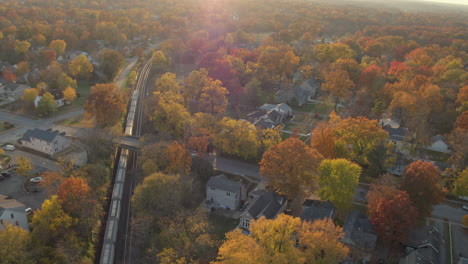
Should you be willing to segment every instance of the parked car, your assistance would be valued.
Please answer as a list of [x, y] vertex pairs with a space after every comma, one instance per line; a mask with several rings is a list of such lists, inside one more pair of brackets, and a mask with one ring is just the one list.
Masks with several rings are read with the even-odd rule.
[[7, 178], [11, 176], [12, 175], [8, 172], [2, 172], [1, 175], [2, 176]]
[[6, 178], [4, 176], [0, 175], [0, 180], [4, 180]]
[[44, 179], [41, 177], [33, 177], [35, 178], [31, 178], [30, 181], [30, 182], [34, 183], [38, 183], [42, 181]]
[[33, 213], [33, 212], [32, 208], [26, 208], [25, 211], [27, 215], [29, 215]]
[[9, 151], [14, 151], [16, 149], [14, 145], [6, 145], [4, 148], [4, 150]]
[[468, 206], [467, 205], [463, 205], [462, 208], [464, 210], [468, 211]]

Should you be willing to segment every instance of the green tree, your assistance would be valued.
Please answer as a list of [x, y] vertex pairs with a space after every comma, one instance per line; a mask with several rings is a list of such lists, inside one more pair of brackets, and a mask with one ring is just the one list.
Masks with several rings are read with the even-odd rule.
[[166, 55], [161, 51], [154, 51], [152, 55], [151, 61], [153, 65], [153, 68], [159, 73], [169, 70], [170, 64], [170, 59], [166, 57]]
[[20, 41], [16, 40], [15, 45], [15, 52], [19, 55], [23, 55], [27, 53], [28, 52], [31, 45], [28, 41]]
[[31, 236], [29, 232], [20, 227], [16, 226], [12, 224], [8, 224], [4, 222], [3, 224], [4, 230], [0, 230], [0, 264], [31, 264], [35, 262], [32, 256], [31, 240]]
[[77, 88], [77, 85], [76, 80], [73, 79], [64, 73], [62, 73], [58, 79], [57, 81], [58, 87], [58, 89], [62, 90], [62, 91], [66, 89], [67, 87], [71, 87], [75, 89]]
[[40, 116], [48, 116], [52, 114], [54, 110], [57, 106], [57, 104], [55, 100], [53, 95], [47, 92], [42, 96], [42, 97], [39, 102], [36, 110], [37, 112]]
[[133, 87], [134, 83], [135, 85], [137, 74], [135, 70], [134, 70], [130, 72], [127, 78], [127, 84], [132, 87]]
[[257, 131], [254, 125], [249, 122], [245, 120], [235, 120], [224, 116], [219, 125], [221, 130], [215, 137], [215, 144], [219, 149], [225, 153], [243, 158], [244, 159], [252, 159], [257, 157], [258, 146], [259, 144], [257, 136]]
[[154, 92], [154, 103], [152, 108], [148, 110], [150, 119], [153, 123], [155, 128], [160, 132], [169, 133], [179, 137], [183, 136], [186, 128], [190, 119], [190, 115], [188, 111], [185, 107], [183, 103], [183, 98], [180, 94], [173, 92]]
[[150, 216], [156, 218], [165, 216], [166, 217], [170, 217], [175, 215], [181, 206], [186, 187], [185, 184], [178, 175], [168, 175], [161, 173], [153, 173], [153, 174], [144, 178], [143, 182], [136, 187], [132, 199], [132, 207], [137, 216]]
[[458, 173], [455, 184], [455, 193], [459, 196], [468, 196], [468, 168], [465, 168], [462, 172]]
[[164, 74], [158, 79], [157, 79], [155, 84], [156, 86], [156, 90], [162, 92], [167, 92], [180, 93], [182, 89], [182, 88], [179, 84], [177, 77], [174, 73], [168, 72]]
[[355, 188], [357, 187], [361, 170], [360, 166], [345, 159], [326, 160], [328, 159], [322, 161], [319, 168], [319, 186], [320, 188], [318, 193], [321, 199], [326, 200], [330, 200], [337, 208], [342, 209], [346, 208], [350, 206], [355, 192]]
[[100, 68], [106, 77], [106, 80], [109, 81], [113, 80], [124, 62], [124, 58], [123, 57], [118, 51], [114, 50], [104, 50], [102, 54]]
[[94, 70], [93, 66], [85, 55], [81, 54], [71, 61], [69, 65], [70, 74], [75, 77], [75, 78], [88, 80]]
[[64, 40], [52, 40], [49, 45], [49, 48], [53, 49], [55, 51], [57, 55], [62, 56], [64, 54], [67, 44]]

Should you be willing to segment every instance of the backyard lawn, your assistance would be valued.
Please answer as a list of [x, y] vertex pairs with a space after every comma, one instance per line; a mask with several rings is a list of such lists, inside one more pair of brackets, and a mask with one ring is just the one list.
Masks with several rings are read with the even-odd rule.
[[215, 233], [220, 237], [218, 238], [224, 238], [226, 233], [235, 229], [239, 223], [238, 219], [227, 218], [223, 216], [217, 215], [213, 213], [209, 214], [209, 221], [214, 228]]

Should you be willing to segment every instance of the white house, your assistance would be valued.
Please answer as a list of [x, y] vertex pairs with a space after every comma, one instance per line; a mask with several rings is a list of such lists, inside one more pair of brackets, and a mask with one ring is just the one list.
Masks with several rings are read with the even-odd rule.
[[71, 141], [65, 137], [65, 132], [60, 133], [58, 130], [52, 131], [52, 129], [43, 130], [37, 128], [33, 130], [27, 130], [21, 139], [21, 144], [26, 147], [49, 155], [53, 155], [56, 153], [61, 151], [71, 145]]
[[26, 206], [14, 199], [10, 199], [6, 196], [0, 194], [0, 230], [5, 230], [8, 223], [9, 224], [18, 226], [30, 232], [26, 211], [25, 213]]
[[[51, 93], [54, 97], [54, 99], [57, 105], [57, 107], [60, 107], [64, 105], [65, 103], [65, 99], [63, 95], [63, 92], [59, 91], [51, 91]], [[34, 101], [34, 106], [37, 108], [39, 104], [39, 103], [43, 97], [42, 94], [36, 97]]]
[[250, 222], [252, 219], [255, 220], [263, 216], [268, 219], [274, 219], [278, 215], [282, 213], [286, 209], [287, 203], [287, 198], [280, 196], [273, 192], [264, 190], [259, 190], [252, 192], [250, 196], [254, 199], [250, 207], [241, 214], [240, 218], [240, 222], [238, 228], [241, 228], [245, 230], [248, 230], [250, 226]]
[[438, 135], [431, 138], [431, 145], [426, 147], [425, 148], [425, 149], [437, 152], [449, 154], [451, 152], [448, 145], [445, 141], [445, 139], [443, 136], [439, 135]]
[[211, 177], [208, 181], [206, 185], [206, 195], [207, 193], [206, 204], [209, 209], [215, 208], [222, 208], [234, 210], [238, 208], [241, 202], [245, 200], [247, 196], [246, 189], [242, 183], [230, 180], [226, 175], [222, 174], [220, 175]]

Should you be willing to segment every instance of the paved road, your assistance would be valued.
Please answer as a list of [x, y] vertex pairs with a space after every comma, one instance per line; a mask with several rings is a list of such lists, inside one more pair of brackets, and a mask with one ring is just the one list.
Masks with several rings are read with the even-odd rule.
[[122, 87], [123, 84], [130, 72], [133, 68], [135, 64], [138, 60], [138, 57], [132, 57], [128, 62], [128, 63], [125, 68], [121, 71], [119, 76], [115, 82], [115, 83], [118, 87]]
[[[64, 129], [68, 126], [55, 125], [54, 122], [61, 120], [70, 118], [79, 115], [83, 114], [84, 110], [82, 109], [79, 109], [56, 116], [54, 116], [44, 119], [35, 119], [17, 115], [0, 109], [0, 121], [7, 121], [11, 123], [15, 124], [15, 129], [8, 132], [0, 135], [0, 144], [9, 143], [16, 144], [17, 139], [21, 138], [24, 133], [29, 129], [39, 128], [42, 129], [46, 129], [50, 128], [55, 129]], [[72, 129], [68, 130], [72, 132]]]

